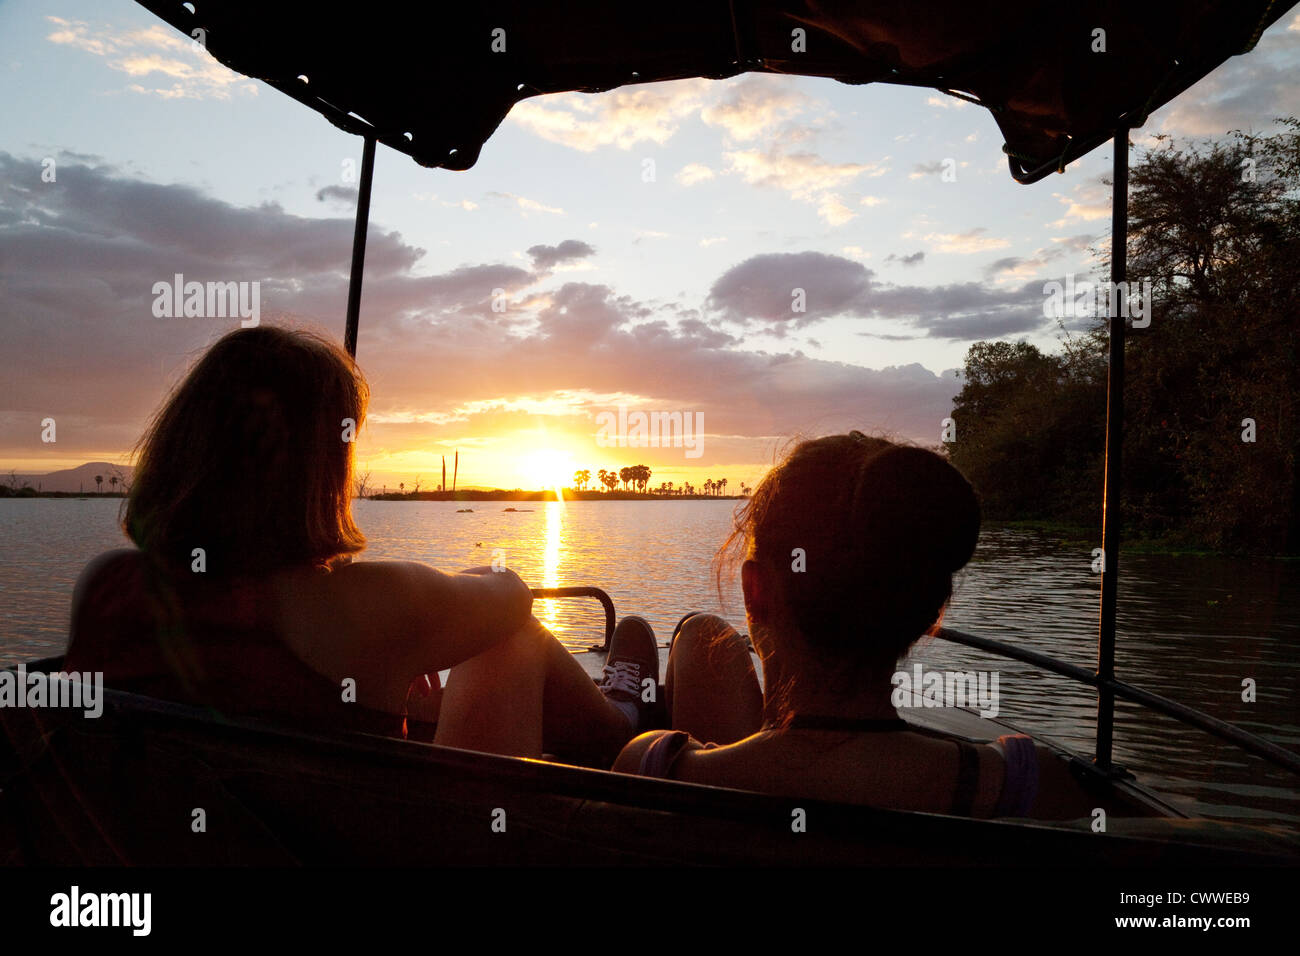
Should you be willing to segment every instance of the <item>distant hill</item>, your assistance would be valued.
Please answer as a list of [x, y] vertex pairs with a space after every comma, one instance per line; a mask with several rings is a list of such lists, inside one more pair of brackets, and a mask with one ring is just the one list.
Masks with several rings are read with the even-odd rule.
[[[0, 483], [8, 485], [15, 480], [20, 488], [25, 484], [44, 493], [53, 492], [75, 493], [82, 492], [89, 493], [99, 491], [110, 492], [114, 490], [110, 482], [112, 475], [119, 478], [118, 491], [128, 486], [134, 471], [132, 466], [116, 465], [106, 462], [92, 462], [77, 467], [44, 474], [17, 474], [12, 480], [9, 473], [0, 474]], [[95, 475], [101, 475], [104, 480], [102, 486], [96, 485]]]

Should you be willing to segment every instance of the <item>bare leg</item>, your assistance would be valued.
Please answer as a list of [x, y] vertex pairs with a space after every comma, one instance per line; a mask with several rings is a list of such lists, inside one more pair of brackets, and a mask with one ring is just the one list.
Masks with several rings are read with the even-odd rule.
[[443, 692], [434, 742], [439, 745], [513, 756], [538, 757], [542, 751], [542, 698], [545, 681], [545, 640], [551, 637], [535, 618], [517, 632], [495, 646], [452, 668]]
[[711, 614], [695, 614], [684, 623], [670, 653], [665, 682], [665, 695], [674, 729], [685, 730], [700, 741], [730, 744], [756, 733], [762, 727], [763, 697], [746, 643], [723, 619]]
[[523, 629], [495, 647], [453, 668], [443, 691], [435, 744], [516, 756], [539, 757], [545, 751], [608, 768], [624, 744], [633, 736], [633, 729], [624, 716], [611, 705], [567, 649], [534, 618]]
[[547, 648], [546, 680], [543, 697], [544, 744], [547, 752], [586, 766], [609, 769], [623, 747], [636, 733], [626, 716], [609, 701], [571, 653], [552, 636]]

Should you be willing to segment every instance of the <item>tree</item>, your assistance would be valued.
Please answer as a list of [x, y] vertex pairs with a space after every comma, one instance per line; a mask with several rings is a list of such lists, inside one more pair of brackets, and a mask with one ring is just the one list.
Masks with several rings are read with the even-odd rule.
[[579, 471], [575, 472], [574, 479], [575, 484], [579, 490], [585, 490], [587, 485], [591, 479], [591, 470], [584, 469]]
[[[1237, 133], [1207, 145], [1182, 145], [1163, 137], [1130, 170], [1129, 288], [1149, 281], [1150, 320], [1125, 336], [1124, 526], [1132, 533], [1223, 550], [1300, 551], [1300, 443], [1296, 431], [1300, 409], [1300, 170], [1300, 121], [1286, 119], [1283, 132], [1266, 138]], [[955, 440], [945, 446], [950, 458], [978, 489], [986, 516], [1006, 518], [1067, 518], [1096, 525], [1101, 498], [1109, 322], [1104, 314], [1080, 335], [1066, 335], [1059, 355], [1045, 355], [1028, 343], [978, 342], [967, 353], [961, 392], [954, 400]]]
[[97, 486], [97, 491], [102, 494], [102, 485], [104, 479], [102, 475], [95, 475], [95, 479]]

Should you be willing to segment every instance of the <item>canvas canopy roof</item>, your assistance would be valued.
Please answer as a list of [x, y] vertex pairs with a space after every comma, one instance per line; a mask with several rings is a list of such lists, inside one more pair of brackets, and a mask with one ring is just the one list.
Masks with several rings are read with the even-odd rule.
[[933, 88], [972, 98], [990, 110], [1003, 135], [1013, 177], [1029, 183], [1063, 167], [1110, 138], [1121, 120], [1138, 127], [1148, 115], [1234, 55], [1251, 50], [1261, 33], [1293, 4], [1263, 0], [876, 0], [564, 0], [561, 4], [523, 0], [478, 0], [468, 3], [375, 1], [339, 7], [257, 0], [138, 0], [187, 35], [199, 36], [216, 60], [297, 98], [348, 131], [369, 136], [429, 167], [466, 170], [516, 102], [536, 94], [566, 91], [597, 92], [631, 84], [695, 77], [725, 78], [749, 71], [829, 77], [850, 84], [881, 82]]

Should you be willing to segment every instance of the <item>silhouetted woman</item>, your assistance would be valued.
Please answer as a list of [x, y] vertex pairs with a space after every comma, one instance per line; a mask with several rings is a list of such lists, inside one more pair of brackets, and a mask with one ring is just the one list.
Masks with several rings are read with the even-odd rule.
[[1021, 735], [1002, 736], [995, 744], [976, 744], [919, 733], [900, 719], [891, 699], [898, 659], [939, 620], [952, 592], [952, 576], [972, 558], [981, 522], [977, 500], [967, 480], [935, 453], [853, 433], [801, 442], [763, 481], [737, 518], [735, 531], [720, 554], [743, 558], [740, 570], [749, 630], [763, 669], [766, 692], [760, 688], [745, 641], [716, 615], [696, 614], [683, 621], [670, 653], [664, 691], [674, 730], [640, 735], [623, 750], [614, 770], [729, 787], [893, 808], [984, 817], [996, 815], [1084, 816], [1092, 806], [1058, 757]]
[[[167, 401], [142, 440], [122, 526], [136, 548], [105, 553], [90, 563], [75, 587], [67, 670], [104, 672], [107, 685], [234, 714], [328, 730], [356, 730], [402, 736], [409, 716], [425, 731], [436, 721], [436, 743], [529, 757], [572, 744], [610, 760], [632, 730], [566, 650], [531, 616], [531, 591], [514, 572], [480, 568], [452, 575], [414, 561], [352, 561], [366, 544], [351, 515], [353, 439], [364, 421], [369, 389], [354, 362], [337, 345], [312, 333], [264, 326], [233, 331], [211, 347]], [[452, 669], [443, 693], [436, 672]]]

